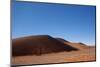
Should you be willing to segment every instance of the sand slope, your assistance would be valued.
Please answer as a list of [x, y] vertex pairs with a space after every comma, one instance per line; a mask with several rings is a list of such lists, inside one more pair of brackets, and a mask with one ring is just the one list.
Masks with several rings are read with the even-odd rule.
[[39, 35], [37, 36], [30, 36], [19, 38], [13, 40], [12, 45], [12, 55], [15, 56], [19, 56], [30, 55], [34, 55], [32, 54], [36, 55], [39, 55], [44, 54], [57, 52], [68, 51], [72, 51], [79, 50], [71, 46], [59, 41], [52, 37], [48, 35]]
[[39, 64], [50, 63], [54, 63], [67, 62], [72, 62], [85, 61], [95, 61], [95, 49], [91, 48], [93, 49], [88, 49], [80, 51], [66, 52], [62, 52], [56, 53], [46, 54], [39, 56], [34, 55], [26, 56], [13, 57], [12, 62], [12, 63], [16, 65], [17, 63], [17, 65], [21, 65], [26, 64], [24, 65], [29, 64]]
[[[35, 64], [39, 64], [54, 63], [58, 63], [67, 62], [65, 63], [69, 62], [73, 62], [86, 61], [95, 61], [96, 60], [95, 55], [95, 46], [88, 46], [82, 43], [72, 43], [68, 41], [61, 39], [54, 38], [59, 41], [56, 42], [60, 41], [58, 42], [60, 43], [61, 41], [61, 45], [62, 43], [66, 46], [69, 46], [74, 48], [79, 50], [65, 51], [55, 52], [42, 54], [40, 55], [33, 54], [29, 55], [17, 56], [13, 56], [12, 59], [12, 64], [15, 65], [20, 65]], [[46, 40], [47, 42], [48, 37]], [[52, 43], [49, 44], [52, 45]], [[49, 48], [48, 46], [47, 48]], [[24, 48], [24, 45], [23, 46]]]

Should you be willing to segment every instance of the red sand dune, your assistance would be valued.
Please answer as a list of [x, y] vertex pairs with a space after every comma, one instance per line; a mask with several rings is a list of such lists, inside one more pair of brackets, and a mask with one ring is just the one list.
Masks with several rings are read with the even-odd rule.
[[86, 44], [79, 42], [81, 43], [73, 43], [65, 40], [61, 38], [55, 38], [61, 42], [70, 46], [73, 46], [75, 48], [80, 49], [80, 50], [89, 48], [89, 46], [85, 45]]
[[12, 45], [12, 55], [15, 56], [19, 56], [23, 55], [21, 56], [26, 55], [34, 55], [32, 54], [38, 55], [50, 53], [55, 52], [68, 51], [79, 50], [69, 45], [63, 43], [50, 36], [46, 35], [39, 35], [37, 36], [31, 36], [25, 37], [14, 39], [13, 38]]
[[15, 65], [20, 65], [35, 64], [39, 64], [54, 63], [68, 62], [72, 62], [87, 61], [94, 61], [96, 60], [95, 51], [95, 46], [88, 46], [82, 43], [73, 43], [65, 40], [61, 38], [54, 38], [48, 35], [41, 35], [37, 36], [30, 36], [18, 38], [12, 40], [12, 64]]

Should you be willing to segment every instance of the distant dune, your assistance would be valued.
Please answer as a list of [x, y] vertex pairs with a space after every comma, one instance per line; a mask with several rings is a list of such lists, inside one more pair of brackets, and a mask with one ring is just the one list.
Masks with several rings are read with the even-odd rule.
[[88, 61], [94, 61], [95, 59], [95, 46], [88, 46], [82, 43], [73, 43], [69, 41], [67, 41], [61, 38], [55, 38], [48, 35], [38, 35], [36, 36], [29, 36], [18, 38], [12, 40], [12, 64], [15, 65], [21, 65], [25, 64], [23, 65], [30, 64], [37, 64], [52, 63], [68, 62]]

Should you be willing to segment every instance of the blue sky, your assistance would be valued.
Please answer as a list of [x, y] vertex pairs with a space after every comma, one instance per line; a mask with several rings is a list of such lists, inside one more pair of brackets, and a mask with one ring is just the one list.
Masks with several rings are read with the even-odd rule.
[[54, 37], [60, 37], [65, 39], [69, 41], [76, 42], [82, 42], [86, 44], [94, 45], [95, 43], [95, 14], [96, 10], [94, 9], [97, 7], [93, 6], [89, 6], [75, 5], [70, 5], [66, 4], [66, 5], [59, 4], [55, 4], [39, 3], [22, 2], [15, 2], [15, 0], [12, 4], [12, 14], [11, 12], [12, 16], [12, 38], [20, 37], [30, 35], [50, 35]]

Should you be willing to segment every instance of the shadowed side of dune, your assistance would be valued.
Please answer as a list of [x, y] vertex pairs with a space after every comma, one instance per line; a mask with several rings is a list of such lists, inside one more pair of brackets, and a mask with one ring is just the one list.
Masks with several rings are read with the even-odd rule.
[[[61, 38], [56, 38], [56, 39], [65, 44], [73, 47], [79, 49], [77, 50], [89, 49], [91, 47], [83, 43], [79, 42], [80, 43], [75, 43], [68, 41], [65, 40]], [[93, 46], [93, 48], [94, 48], [94, 47]]]
[[32, 55], [40, 55], [50, 53], [57, 52], [66, 51], [70, 51], [79, 50], [71, 46], [65, 44], [52, 37], [48, 35], [39, 35], [37, 36], [30, 36], [18, 38], [12, 40], [12, 54], [13, 56], [17, 56]]
[[64, 39], [60, 38], [54, 38], [60, 41], [61, 42], [66, 42], [70, 43], [70, 42]]

